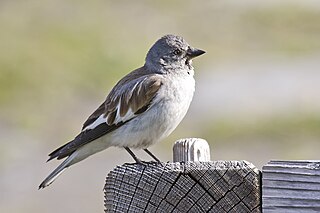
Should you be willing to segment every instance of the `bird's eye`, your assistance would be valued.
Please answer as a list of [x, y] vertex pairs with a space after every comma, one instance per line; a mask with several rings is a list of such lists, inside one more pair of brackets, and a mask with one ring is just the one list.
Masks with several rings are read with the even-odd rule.
[[175, 49], [173, 53], [176, 55], [181, 55], [182, 51], [178, 49], [176, 49], [176, 51]]

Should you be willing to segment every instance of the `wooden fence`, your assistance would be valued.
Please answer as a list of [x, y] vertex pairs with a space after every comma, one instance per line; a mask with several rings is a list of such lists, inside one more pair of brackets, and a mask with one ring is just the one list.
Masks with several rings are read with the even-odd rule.
[[320, 161], [271, 161], [260, 171], [252, 164], [246, 161], [210, 161], [210, 152], [208, 144], [204, 139], [183, 139], [176, 142], [173, 149], [173, 156], [174, 162], [161, 163], [147, 162], [143, 164], [127, 163], [117, 167], [107, 175], [105, 189], [105, 212], [211, 212], [222, 213], [226, 212], [241, 213], [276, 213], [293, 213], [320, 212]]

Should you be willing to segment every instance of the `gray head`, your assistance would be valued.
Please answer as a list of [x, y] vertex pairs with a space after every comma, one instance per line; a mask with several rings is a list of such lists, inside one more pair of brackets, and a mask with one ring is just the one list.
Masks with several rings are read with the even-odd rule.
[[205, 51], [194, 48], [189, 45], [182, 37], [174, 35], [165, 35], [156, 42], [151, 48], [148, 53], [146, 57], [146, 66], [152, 70], [156, 72], [167, 72], [171, 70], [192, 69], [191, 63], [193, 58], [201, 55], [205, 53]]

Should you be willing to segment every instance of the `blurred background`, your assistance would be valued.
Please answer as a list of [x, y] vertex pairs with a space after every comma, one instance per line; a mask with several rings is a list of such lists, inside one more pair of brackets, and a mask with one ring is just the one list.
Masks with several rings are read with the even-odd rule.
[[[73, 1], [1, 0], [0, 5], [0, 187], [0, 212], [103, 212], [103, 188], [105, 175], [117, 165], [133, 161], [123, 149], [111, 148], [70, 168], [52, 186], [40, 191], [36, 190], [39, 184], [60, 162], [45, 163], [49, 153], [78, 134], [86, 118], [103, 100], [113, 85], [126, 73], [143, 65], [146, 52], [157, 39], [168, 33], [182, 35], [192, 46], [207, 50], [206, 54], [194, 60], [197, 81], [195, 97], [184, 121], [169, 138], [149, 149], [164, 161], [172, 161], [172, 144], [176, 139], [188, 137], [202, 137], [210, 143], [212, 160], [248, 160], [260, 168], [271, 159], [319, 159], [320, 140], [320, 2], [315, 0], [271, 0], [267, 1], [251, 0], [238, 1], [234, 0], [198, 1], [193, 0], [165, 1], [123, 1], [81, 0]], [[141, 152], [136, 152], [141, 158], [150, 159]]]

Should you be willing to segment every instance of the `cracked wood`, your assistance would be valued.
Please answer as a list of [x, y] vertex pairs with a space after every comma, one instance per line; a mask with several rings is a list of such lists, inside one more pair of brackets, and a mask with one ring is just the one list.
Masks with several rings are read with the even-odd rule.
[[169, 163], [161, 163], [127, 164], [117, 167], [111, 172], [107, 176], [105, 188], [105, 212], [220, 212], [232, 212], [236, 213], [247, 212], [261, 212], [260, 193], [260, 173], [253, 165], [245, 161], [212, 161], [210, 162], [191, 162]]

